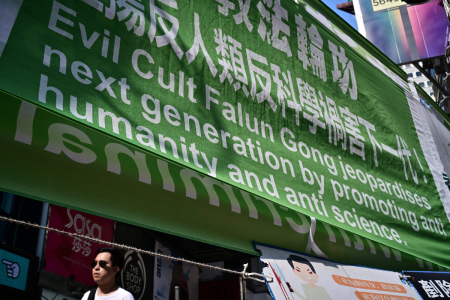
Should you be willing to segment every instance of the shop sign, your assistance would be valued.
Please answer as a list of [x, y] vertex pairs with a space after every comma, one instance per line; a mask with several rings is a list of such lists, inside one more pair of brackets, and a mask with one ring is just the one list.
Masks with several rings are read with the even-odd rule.
[[[91, 269], [90, 264], [95, 258], [96, 251], [100, 248], [106, 246], [89, 240], [63, 235], [49, 230], [45, 250], [45, 270], [55, 273], [64, 277], [72, 279], [87, 285], [95, 285], [91, 275]], [[114, 225], [114, 221], [93, 215], [63, 207], [52, 205], [49, 223], [50, 227], [72, 233], [83, 235], [91, 238], [100, 239], [109, 242], [113, 242]]]
[[[154, 257], [149, 255], [145, 255], [129, 250], [123, 251], [124, 255], [124, 265], [120, 273], [120, 283], [121, 287], [129, 291], [133, 296], [135, 300], [142, 300], [151, 299], [153, 295], [152, 285], [153, 283], [153, 271]], [[114, 239], [115, 243], [116, 243], [147, 250], [154, 251], [155, 241], [152, 235], [150, 235], [147, 229], [140, 227], [134, 226], [121, 222], [116, 222], [115, 226]]]
[[415, 271], [404, 271], [403, 274], [410, 277], [406, 279], [412, 284], [423, 299], [450, 299], [450, 272], [437, 272]]
[[8, 286], [17, 289], [21, 290], [25, 290], [26, 286], [28, 271], [29, 263], [29, 259], [22, 257], [6, 251], [0, 248], [0, 258], [2, 265], [3, 263], [0, 273], [0, 284]]
[[263, 269], [263, 274], [271, 276], [274, 280], [266, 282], [272, 295], [275, 300], [319, 299], [323, 300], [342, 299], [368, 300], [372, 299], [395, 300], [421, 300], [414, 288], [401, 281], [398, 273], [343, 264], [287, 250], [274, 248], [257, 244], [256, 248], [262, 252], [261, 261], [268, 265]]
[[142, 255], [131, 250], [126, 252], [124, 257], [125, 261], [123, 268], [121, 272], [121, 280], [123, 288], [131, 292], [136, 300], [141, 300], [145, 292], [147, 285], [147, 278], [146, 273], [147, 273]]
[[[153, 300], [164, 300], [175, 299], [175, 287], [179, 287], [180, 300], [199, 299], [199, 267], [194, 265], [169, 259], [165, 259], [160, 257], [155, 257], [154, 282], [154, 293]], [[177, 253], [157, 241], [155, 245], [155, 252], [161, 254], [174, 257], [180, 257]]]
[[13, 292], [15, 296], [24, 295], [30, 296], [34, 295], [36, 284], [36, 279], [39, 261], [38, 257], [29, 254], [21, 250], [6, 245], [0, 244], [0, 289]]

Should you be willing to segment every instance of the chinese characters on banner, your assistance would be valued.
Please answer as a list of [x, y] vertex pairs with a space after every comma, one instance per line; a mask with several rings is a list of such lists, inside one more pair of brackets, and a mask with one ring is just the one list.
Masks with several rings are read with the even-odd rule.
[[[87, 285], [95, 285], [91, 275], [91, 269], [90, 264], [95, 258], [95, 254], [98, 249], [106, 246], [83, 239], [68, 236], [49, 231], [45, 251], [45, 269], [56, 274], [69, 278]], [[68, 232], [75, 233], [89, 237], [111, 242], [113, 241], [114, 227], [114, 221], [89, 214], [80, 212], [66, 208], [52, 205], [49, 223], [50, 227]]]
[[[301, 223], [282, 220], [276, 209], [289, 209], [343, 229], [365, 238], [438, 264], [449, 265], [446, 247], [449, 237], [449, 190], [442, 188], [444, 182], [426, 124], [420, 121], [421, 107], [412, 112], [415, 97], [396, 67], [318, 1], [240, 0], [189, 1], [185, 0], [48, 0], [41, 3], [23, 2], [10, 26], [0, 30], [1, 35], [9, 37], [0, 58], [0, 90], [25, 98], [26, 103], [42, 107], [136, 148], [114, 143], [101, 147], [81, 129], [59, 122], [40, 129], [48, 143], [38, 148], [53, 159], [75, 164], [79, 173], [87, 173], [89, 168], [135, 182], [136, 188], [127, 184], [114, 186], [145, 195], [159, 183], [156, 173], [162, 165], [149, 165], [148, 156], [155, 155], [186, 168], [178, 175], [162, 169], [164, 191], [183, 193], [187, 198], [198, 199], [203, 193], [198, 181], [205, 186], [210, 205], [258, 220], [254, 202], [268, 206], [275, 226], [297, 230]], [[161, 226], [144, 216], [152, 211], [155, 201], [144, 196], [133, 197], [134, 205], [126, 205], [124, 198], [99, 192], [95, 197], [107, 208], [106, 215], [116, 218], [127, 215], [127, 221], [143, 227]], [[24, 125], [11, 139], [24, 147], [35, 146], [38, 129], [33, 131]], [[80, 255], [89, 255], [90, 245], [82, 241], [72, 240], [73, 251]], [[63, 204], [87, 211], [98, 210], [85, 197], [83, 202]], [[232, 187], [256, 197], [250, 200], [232, 191]], [[23, 108], [19, 116], [25, 120], [35, 120]], [[435, 251], [423, 251], [424, 239]], [[37, 34], [26, 36], [20, 33], [30, 33], [29, 27], [36, 28]]]
[[403, 274], [411, 277], [407, 280], [412, 283], [418, 292], [424, 300], [431, 299], [450, 299], [450, 272], [426, 272], [404, 271]]

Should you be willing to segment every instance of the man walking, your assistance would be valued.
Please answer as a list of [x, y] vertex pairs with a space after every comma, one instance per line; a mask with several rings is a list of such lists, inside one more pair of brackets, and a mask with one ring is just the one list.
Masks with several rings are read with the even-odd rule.
[[120, 271], [123, 266], [123, 256], [117, 249], [107, 248], [101, 248], [97, 251], [95, 260], [91, 263], [92, 271], [92, 276], [98, 287], [86, 292], [82, 299], [83, 300], [134, 300], [133, 295], [115, 284], [115, 276]]

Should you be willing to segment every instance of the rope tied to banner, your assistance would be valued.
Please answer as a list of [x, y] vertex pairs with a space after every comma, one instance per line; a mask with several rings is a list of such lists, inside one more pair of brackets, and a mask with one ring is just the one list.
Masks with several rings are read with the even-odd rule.
[[131, 250], [135, 252], [177, 261], [186, 263], [198, 266], [212, 269], [233, 274], [238, 275], [245, 279], [250, 279], [262, 282], [266, 281], [250, 276], [257, 276], [265, 278], [269, 283], [273, 279], [269, 276], [257, 273], [247, 273], [246, 270], [249, 264], [244, 264], [244, 268], [242, 272], [227, 269], [203, 263], [201, 263], [178, 257], [175, 257], [158, 253], [151, 251], [116, 243], [105, 241], [99, 239], [65, 231], [50, 227], [36, 224], [29, 222], [10, 218], [2, 216], [0, 216], [0, 220], [8, 222], [44, 230], [54, 232], [68, 236], [86, 240], [110, 246], [110, 247], [123, 249], [127, 250]]

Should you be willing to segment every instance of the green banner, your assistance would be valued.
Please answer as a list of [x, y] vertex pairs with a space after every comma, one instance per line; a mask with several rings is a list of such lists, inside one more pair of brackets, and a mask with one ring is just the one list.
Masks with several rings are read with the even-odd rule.
[[[313, 219], [305, 215], [226, 184], [164, 160], [151, 154], [144, 154], [140, 149], [118, 139], [36, 106], [0, 91], [0, 136], [2, 143], [0, 150], [0, 189], [6, 191], [124, 222], [256, 255], [252, 241], [274, 245], [343, 262], [400, 271], [404, 269], [425, 270], [443, 270], [440, 266], [399, 251], [336, 227]], [[84, 149], [94, 161], [89, 164], [78, 164], [80, 144], [86, 145]], [[147, 178], [152, 184], [139, 182], [139, 166], [145, 165], [148, 169]], [[61, 152], [55, 151], [55, 141], [64, 144]], [[217, 260], [226, 258], [219, 252]], [[145, 160], [145, 164], [139, 164], [139, 158]]]
[[[102, 159], [109, 172], [121, 174], [122, 168], [117, 153], [124, 153], [133, 159], [137, 167], [131, 169], [134, 184], [122, 185], [124, 190], [136, 189], [137, 194], [155, 183], [146, 164], [146, 154], [153, 153], [188, 169], [180, 175], [188, 198], [196, 199], [198, 192], [194, 187], [201, 173], [211, 203], [219, 205], [221, 182], [229, 184], [221, 189], [230, 200], [231, 212], [241, 212], [230, 186], [255, 195], [271, 205], [275, 203], [388, 246], [445, 266], [450, 266], [446, 251], [448, 221], [442, 201], [445, 196], [434, 180], [440, 180], [416, 131], [417, 121], [411, 113], [412, 97], [405, 82], [382, 64], [383, 58], [360, 36], [346, 27], [320, 3], [263, 0], [213, 1], [149, 0], [55, 1], [4, 1], [1, 6], [11, 12], [0, 28], [0, 87], [33, 103], [133, 145], [139, 149], [134, 154], [116, 145], [102, 147], [103, 158], [92, 148], [100, 138], [92, 139], [75, 130], [59, 125], [33, 128], [34, 134], [48, 135], [47, 152], [54, 155], [52, 166], [38, 167], [28, 181], [38, 180], [38, 174], [59, 168], [58, 159], [71, 159], [74, 166], [65, 176], [55, 176], [52, 184], [70, 186], [72, 176], [91, 172], [91, 165]], [[150, 208], [143, 198], [120, 197], [111, 193], [107, 207], [101, 200], [89, 205], [92, 212], [122, 211], [122, 220], [128, 222], [143, 219]], [[88, 181], [82, 195], [70, 195], [73, 204], [101, 199], [96, 182]], [[34, 146], [26, 132], [29, 120], [25, 117], [17, 126], [15, 141]], [[2, 179], [5, 190], [13, 183], [17, 192], [28, 183]], [[55, 199], [53, 188], [38, 192], [41, 199]], [[161, 182], [165, 187], [175, 189], [175, 182]], [[182, 223], [194, 232], [197, 224]], [[15, 157], [27, 163], [33, 156]], [[100, 176], [98, 184], [112, 186]], [[173, 205], [174, 214], [184, 213]], [[170, 222], [182, 222], [173, 217]]]

